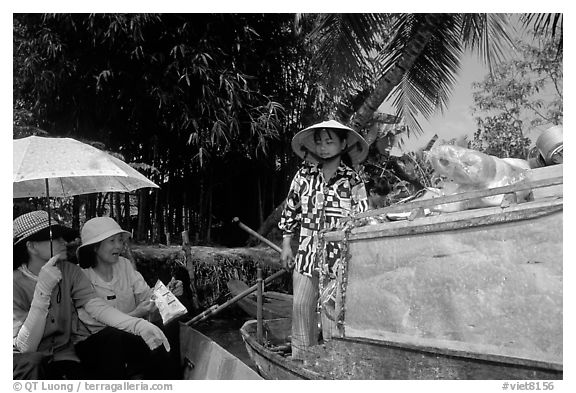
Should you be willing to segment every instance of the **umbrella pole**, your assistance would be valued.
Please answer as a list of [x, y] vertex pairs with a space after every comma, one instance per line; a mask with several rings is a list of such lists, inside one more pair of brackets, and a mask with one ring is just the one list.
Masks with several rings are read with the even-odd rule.
[[50, 255], [52, 258], [53, 254], [53, 240], [52, 235], [51, 214], [50, 198], [49, 193], [49, 181], [47, 177], [45, 180], [46, 190], [46, 192], [48, 212], [49, 234], [50, 244]]

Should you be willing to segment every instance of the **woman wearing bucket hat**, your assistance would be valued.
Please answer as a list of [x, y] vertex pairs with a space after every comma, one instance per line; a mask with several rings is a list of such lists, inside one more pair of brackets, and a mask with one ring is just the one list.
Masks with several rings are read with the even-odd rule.
[[[74, 329], [78, 321], [78, 309], [83, 308], [88, 314], [106, 325], [114, 327], [119, 334], [123, 331], [142, 337], [151, 350], [163, 345], [169, 350], [168, 341], [160, 329], [147, 321], [129, 316], [109, 306], [97, 296], [89, 281], [79, 267], [65, 260], [66, 243], [63, 238], [69, 235], [70, 230], [56, 224], [50, 226], [47, 211], [35, 211], [17, 217], [13, 222], [14, 267], [13, 276], [13, 379], [66, 379], [94, 378], [95, 375], [77, 355], [74, 345]], [[99, 372], [105, 379], [115, 379], [123, 365], [122, 359], [112, 358], [99, 365]], [[104, 369], [111, 370], [110, 374], [102, 375]], [[49, 238], [52, 230], [52, 242]]]
[[[111, 306], [131, 316], [149, 319], [157, 309], [151, 298], [153, 291], [148, 285], [141, 274], [135, 270], [131, 262], [120, 255], [126, 246], [126, 240], [131, 236], [129, 232], [123, 230], [112, 217], [96, 217], [87, 221], [82, 228], [81, 235], [82, 244], [77, 250], [77, 255], [80, 266], [92, 284], [98, 296]], [[176, 323], [171, 323], [163, 329], [168, 337], [172, 348], [171, 355], [173, 365], [169, 365], [169, 358], [148, 360], [140, 356], [134, 359], [154, 364], [157, 369], [163, 369], [167, 375], [178, 370], [177, 365], [179, 361], [178, 346], [178, 327]], [[105, 326], [92, 318], [80, 309], [79, 315], [85, 326], [92, 334], [96, 333], [105, 338]], [[147, 352], [142, 347], [143, 342], [138, 342], [127, 336], [125, 345], [129, 353], [138, 353]], [[174, 279], [168, 283], [168, 287], [177, 297], [183, 294], [182, 282]], [[97, 344], [97, 340], [92, 340], [90, 346], [81, 347], [81, 351], [90, 352], [90, 347]], [[178, 378], [178, 374], [171, 377]]]
[[[294, 268], [293, 276], [292, 359], [300, 359], [308, 346], [318, 344], [318, 326], [316, 310], [320, 291], [326, 284], [334, 282], [340, 261], [340, 249], [338, 244], [330, 243], [323, 247], [319, 238], [319, 231], [340, 226], [343, 218], [367, 210], [368, 206], [366, 191], [361, 177], [350, 167], [363, 161], [368, 153], [368, 144], [357, 132], [333, 120], [313, 125], [297, 133], [292, 140], [292, 148], [297, 155], [306, 161], [293, 178], [279, 225], [284, 235], [281, 257], [284, 266]], [[326, 308], [322, 306], [322, 334], [324, 339], [331, 339], [336, 323], [326, 315]], [[294, 259], [291, 247], [291, 237], [300, 226], [298, 250]], [[327, 258], [320, 262], [320, 252]]]

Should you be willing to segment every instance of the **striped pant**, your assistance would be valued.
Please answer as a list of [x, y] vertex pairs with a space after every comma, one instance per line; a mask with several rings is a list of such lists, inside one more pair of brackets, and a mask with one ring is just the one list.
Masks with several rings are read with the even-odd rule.
[[[302, 359], [308, 347], [318, 344], [318, 338], [319, 334], [318, 327], [318, 315], [317, 308], [319, 293], [319, 281], [318, 274], [314, 273], [312, 277], [306, 276], [294, 270], [293, 275], [293, 302], [292, 325], [292, 338], [291, 343], [293, 359]], [[325, 316], [323, 312], [321, 314], [322, 330], [323, 340], [329, 340], [336, 331], [336, 324]]]

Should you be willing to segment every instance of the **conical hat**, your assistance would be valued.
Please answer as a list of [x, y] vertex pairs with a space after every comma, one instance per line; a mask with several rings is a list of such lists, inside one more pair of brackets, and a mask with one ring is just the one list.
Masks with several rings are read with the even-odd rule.
[[353, 165], [355, 165], [366, 159], [369, 147], [367, 143], [361, 135], [352, 129], [334, 120], [330, 120], [315, 124], [299, 132], [293, 137], [291, 145], [294, 152], [300, 157], [311, 163], [318, 163], [317, 159], [311, 154], [307, 152], [316, 153], [314, 137], [315, 130], [320, 129], [341, 129], [347, 131], [347, 149]]

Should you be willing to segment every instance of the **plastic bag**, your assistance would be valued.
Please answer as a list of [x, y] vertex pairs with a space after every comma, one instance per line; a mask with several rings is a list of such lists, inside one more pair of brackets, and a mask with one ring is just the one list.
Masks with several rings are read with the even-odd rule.
[[152, 300], [156, 304], [162, 319], [164, 325], [173, 320], [187, 313], [187, 309], [183, 305], [171, 291], [159, 280], [158, 280], [153, 289]]
[[[526, 170], [530, 168], [527, 160], [508, 158], [502, 159], [473, 150], [454, 145], [439, 145], [430, 150], [428, 157], [436, 173], [447, 178], [442, 187], [444, 195], [449, 195], [471, 191], [484, 190], [512, 184], [524, 179]], [[439, 206], [438, 211], [452, 211], [500, 205], [504, 195], [496, 195], [491, 197], [478, 198], [451, 204]], [[516, 193], [519, 202], [528, 199], [529, 191]]]

